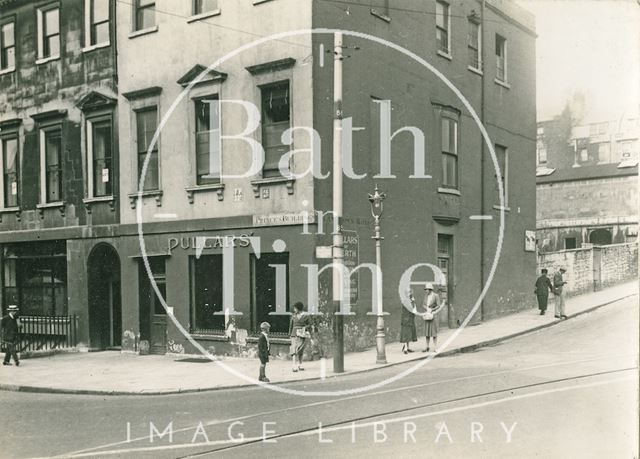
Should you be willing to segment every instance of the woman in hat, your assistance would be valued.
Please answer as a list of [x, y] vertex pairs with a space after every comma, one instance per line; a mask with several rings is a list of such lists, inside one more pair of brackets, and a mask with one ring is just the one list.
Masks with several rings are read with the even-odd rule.
[[296, 302], [293, 306], [293, 311], [290, 322], [289, 333], [291, 341], [290, 354], [292, 357], [292, 371], [295, 372], [304, 370], [301, 364], [306, 341], [310, 336], [308, 329], [310, 325], [309, 316], [304, 313], [304, 307], [302, 302]]
[[424, 309], [423, 317], [425, 324], [426, 347], [422, 352], [429, 352], [430, 348], [430, 338], [433, 338], [434, 348], [437, 352], [437, 338], [438, 330], [437, 315], [444, 305], [438, 294], [434, 292], [434, 285], [430, 282], [425, 283], [425, 295], [422, 306]]
[[404, 354], [412, 352], [414, 351], [410, 349], [410, 342], [417, 342], [417, 336], [415, 322], [416, 306], [414, 297], [410, 288], [407, 293], [412, 309], [410, 310], [403, 304], [401, 304], [402, 309], [401, 320], [400, 341], [403, 345], [402, 350]]

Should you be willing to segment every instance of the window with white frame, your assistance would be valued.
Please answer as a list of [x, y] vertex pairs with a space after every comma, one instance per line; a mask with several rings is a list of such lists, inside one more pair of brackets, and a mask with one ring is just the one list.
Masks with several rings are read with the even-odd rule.
[[438, 0], [436, 3], [436, 41], [438, 50], [446, 54], [450, 54], [450, 5], [443, 1]]
[[495, 44], [496, 66], [496, 78], [501, 81], [506, 82], [507, 80], [507, 42], [505, 38], [498, 34], [495, 34]]
[[219, 1], [217, 0], [192, 0], [192, 15], [197, 15], [209, 13], [215, 11], [220, 7], [218, 5]]
[[221, 156], [220, 145], [221, 123], [219, 98], [216, 94], [215, 96], [208, 96], [194, 100], [195, 116], [195, 140], [196, 168], [197, 174], [196, 181], [197, 185], [203, 185], [220, 183], [221, 179]]
[[543, 140], [539, 139], [537, 141], [537, 161], [539, 165], [543, 165], [547, 163], [547, 152], [545, 144]]
[[279, 162], [283, 154], [289, 150], [289, 147], [283, 144], [281, 139], [283, 133], [291, 127], [291, 114], [290, 89], [289, 80], [263, 86], [261, 88], [262, 126], [262, 143], [265, 153], [265, 160], [263, 168], [263, 177], [276, 177], [282, 175], [279, 169]]
[[458, 121], [452, 117], [443, 114], [441, 117], [441, 143], [442, 165], [442, 188], [459, 189], [458, 178]]
[[58, 4], [52, 4], [37, 9], [38, 43], [38, 58], [41, 59], [55, 58], [60, 56], [60, 9]]
[[504, 195], [504, 206], [508, 207], [508, 161], [508, 154], [507, 147], [501, 145], [495, 144], [494, 148], [499, 168], [499, 175], [496, 175], [496, 190], [498, 194], [498, 202], [500, 202], [499, 197], [499, 190], [498, 181], [502, 182], [502, 188]]
[[110, 0], [85, 0], [85, 46], [89, 47], [91, 46], [108, 45], [110, 41]]
[[20, 179], [19, 172], [19, 145], [17, 135], [6, 136], [0, 139], [0, 159], [2, 162], [2, 177], [1, 175], [2, 184], [0, 188], [2, 193], [2, 206], [5, 208], [19, 207], [19, 183]]
[[[144, 163], [157, 127], [158, 119], [158, 110], [156, 106], [136, 110], [137, 146], [138, 179], [142, 173]], [[159, 155], [158, 142], [156, 142], [153, 147], [150, 153], [145, 177], [143, 190], [148, 191], [159, 190]]]
[[62, 186], [63, 182], [62, 139], [62, 130], [60, 125], [55, 125], [40, 129], [40, 167], [41, 177], [40, 204], [61, 202], [63, 198], [63, 190]]
[[479, 70], [481, 70], [481, 24], [476, 20], [470, 20], [468, 22], [468, 43], [469, 61], [468, 63], [469, 67]]
[[87, 188], [89, 198], [96, 197], [103, 197], [112, 196], [114, 179], [113, 174], [113, 136], [112, 119], [108, 114], [107, 116], [91, 118], [86, 121], [87, 150], [88, 185]]
[[7, 70], [7, 71], [15, 69], [15, 21], [9, 21], [8, 22], [0, 23], [0, 71]]
[[134, 31], [138, 31], [154, 27], [156, 24], [156, 4], [155, 0], [134, 0]]

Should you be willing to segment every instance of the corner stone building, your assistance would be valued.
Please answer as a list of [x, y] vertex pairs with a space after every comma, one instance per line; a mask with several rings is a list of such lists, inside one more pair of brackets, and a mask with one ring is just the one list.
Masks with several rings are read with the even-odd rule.
[[[439, 77], [411, 58], [378, 42], [345, 33], [343, 117], [353, 119], [353, 172], [363, 178], [344, 178], [344, 227], [350, 263], [375, 263], [372, 220], [368, 197], [376, 184], [388, 194], [382, 218], [382, 268], [388, 342], [397, 339], [400, 315], [399, 280], [405, 270], [418, 262], [439, 266], [446, 278], [441, 287], [450, 304], [440, 318], [442, 326], [456, 327], [469, 315], [489, 277], [493, 282], [470, 322], [477, 323], [531, 306], [531, 284], [535, 274], [535, 252], [525, 251], [525, 231], [535, 230], [535, 27], [531, 15], [508, 1], [409, 2], [397, 10], [384, 1], [340, 3], [291, 0], [184, 2], [111, 2], [107, 24], [109, 44], [85, 41], [104, 32], [102, 22], [85, 12], [96, 2], [61, 1], [61, 59], [42, 65], [61, 65], [57, 78], [84, 82], [69, 98], [52, 89], [51, 97], [74, 121], [75, 137], [66, 137], [63, 152], [76, 160], [63, 163], [64, 173], [77, 175], [77, 202], [43, 210], [25, 199], [2, 219], [3, 253], [12, 254], [13, 244], [47, 239], [64, 248], [58, 263], [66, 269], [66, 309], [59, 314], [81, 314], [80, 340], [94, 350], [118, 345], [127, 352], [192, 353], [196, 351], [175, 324], [173, 318], [202, 346], [217, 353], [248, 354], [263, 319], [272, 323], [272, 344], [285, 354], [289, 317], [269, 313], [287, 311], [296, 300], [319, 308], [317, 353], [330, 353], [330, 274], [320, 274], [317, 299], [309, 291], [308, 265], [327, 265], [322, 248], [331, 245], [331, 218], [317, 215], [332, 209], [333, 81], [333, 36], [326, 33], [301, 33], [273, 40], [265, 38], [286, 31], [331, 28], [366, 33], [400, 45], [429, 63], [460, 90], [487, 130], [497, 156], [494, 161], [468, 108]], [[345, 345], [348, 351], [373, 345], [376, 319], [371, 316], [371, 275], [363, 268], [352, 279], [354, 315], [345, 318]], [[26, 120], [52, 109], [42, 104], [16, 110], [17, 102], [3, 103], [0, 121], [19, 128], [20, 157], [40, 158], [38, 142], [27, 148]], [[251, 152], [246, 141], [229, 139], [247, 129], [247, 108], [232, 100], [253, 103], [262, 121], [246, 135], [265, 148], [265, 163], [249, 177], [241, 177], [250, 167]], [[18, 69], [0, 76], [4, 94], [19, 86], [12, 79], [31, 71], [27, 85], [37, 85], [36, 58], [18, 50]], [[317, 131], [322, 179], [309, 175], [311, 135], [301, 126]], [[392, 137], [390, 177], [374, 177], [381, 172], [381, 139], [409, 126]], [[95, 132], [104, 116], [111, 121], [110, 168], [95, 162], [104, 155], [104, 131]], [[25, 22], [34, 30], [34, 7], [3, 3], [2, 18], [24, 7]], [[234, 258], [232, 277], [223, 274], [223, 247], [231, 245]], [[21, 192], [38, 196], [38, 174], [20, 183]], [[87, 82], [96, 64], [91, 58], [101, 56], [106, 79]], [[233, 328], [223, 313], [223, 298], [234, 298]], [[424, 266], [414, 271], [414, 281], [434, 280], [432, 271]], [[501, 215], [505, 218], [499, 261], [494, 269]], [[424, 135], [426, 157], [414, 156], [414, 146], [420, 143], [419, 129]], [[297, 151], [285, 162], [285, 175], [277, 168], [284, 152]], [[209, 156], [211, 144], [220, 145], [220, 162]], [[101, 114], [88, 125], [87, 105]], [[102, 196], [106, 176], [113, 179], [110, 194]], [[285, 130], [294, 127], [290, 145], [283, 145]], [[423, 167], [430, 178], [410, 178]], [[25, 226], [28, 212], [40, 226]], [[284, 292], [277, 289], [276, 278], [286, 279]], [[259, 257], [250, 238], [261, 241]], [[415, 286], [416, 299], [422, 301], [423, 288]], [[3, 306], [12, 290], [4, 285]], [[166, 300], [169, 316], [154, 290]], [[507, 193], [499, 200], [498, 181]], [[63, 76], [73, 70], [84, 78]], [[103, 317], [113, 318], [103, 329]], [[206, 68], [226, 56], [215, 68]]]

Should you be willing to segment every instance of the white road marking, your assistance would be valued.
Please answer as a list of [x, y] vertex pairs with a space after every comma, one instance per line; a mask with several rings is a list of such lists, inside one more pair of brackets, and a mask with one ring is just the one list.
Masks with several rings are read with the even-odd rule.
[[321, 68], [324, 67], [324, 59], [325, 49], [324, 44], [321, 43], [319, 46], [319, 64]]

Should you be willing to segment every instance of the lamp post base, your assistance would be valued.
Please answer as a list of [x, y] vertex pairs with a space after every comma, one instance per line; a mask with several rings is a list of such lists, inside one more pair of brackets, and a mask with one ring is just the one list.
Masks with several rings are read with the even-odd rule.
[[385, 342], [385, 331], [384, 320], [383, 316], [378, 316], [377, 321], [376, 345], [377, 351], [376, 364], [387, 364]]

